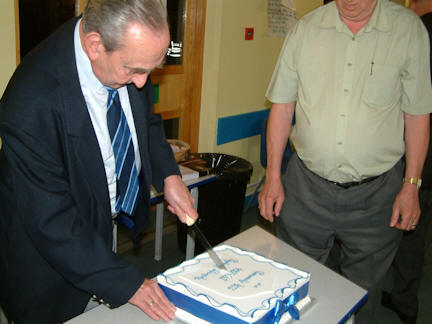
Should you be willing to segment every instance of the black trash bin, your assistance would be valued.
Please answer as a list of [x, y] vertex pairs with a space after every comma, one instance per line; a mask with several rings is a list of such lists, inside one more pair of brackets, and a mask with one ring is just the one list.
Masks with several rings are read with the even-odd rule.
[[[216, 174], [216, 180], [198, 187], [199, 198], [198, 199], [199, 227], [206, 236], [212, 246], [216, 245], [232, 237], [240, 232], [241, 220], [244, 203], [247, 184], [249, 182], [253, 169], [251, 163], [244, 159], [238, 157], [225, 154], [215, 153], [200, 153], [191, 155], [185, 165], [200, 172], [200, 176], [207, 174]], [[188, 226], [177, 220], [178, 245], [181, 251], [185, 254]], [[195, 254], [202, 253], [204, 249], [198, 240], [195, 243]]]

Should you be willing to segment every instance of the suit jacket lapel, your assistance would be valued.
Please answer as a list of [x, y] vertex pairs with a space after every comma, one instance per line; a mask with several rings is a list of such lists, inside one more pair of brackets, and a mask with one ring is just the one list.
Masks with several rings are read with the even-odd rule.
[[144, 181], [143, 186], [144, 192], [147, 192], [150, 186], [151, 182], [151, 175], [150, 171], [151, 169], [149, 153], [148, 146], [148, 125], [144, 122], [149, 118], [146, 115], [146, 105], [143, 101], [138, 91], [135, 86], [131, 85], [128, 88], [128, 92], [136, 130], [139, 149], [140, 153], [141, 163], [142, 164], [141, 171]]
[[[108, 188], [104, 166], [98, 142], [81, 88], [77, 70], [72, 36], [72, 40], [65, 42], [65, 46], [71, 46], [70, 50], [65, 52], [72, 54], [64, 58], [64, 63], [60, 68], [63, 72], [59, 74], [59, 78], [63, 79], [59, 84], [66, 85], [62, 89], [63, 94], [68, 136], [73, 144], [75, 159], [79, 163], [82, 173], [84, 174], [89, 187], [97, 200], [99, 205], [106, 209], [106, 213], [110, 213], [110, 205]], [[73, 35], [73, 29], [70, 34]]]
[[[75, 150], [74, 154], [76, 159], [80, 165], [81, 170], [84, 174], [88, 184], [101, 206], [107, 207], [107, 212], [110, 212], [110, 206], [108, 188], [104, 166], [99, 145], [86, 105], [84, 98], [79, 87], [79, 92], [69, 90], [70, 97], [66, 99], [65, 105], [68, 112], [68, 126], [69, 136], [72, 141]], [[73, 97], [74, 92], [77, 94]]]

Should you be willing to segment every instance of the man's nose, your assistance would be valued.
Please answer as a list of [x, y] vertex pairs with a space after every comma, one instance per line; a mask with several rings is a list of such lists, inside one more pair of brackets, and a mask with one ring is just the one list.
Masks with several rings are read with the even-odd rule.
[[145, 84], [147, 80], [148, 76], [147, 72], [146, 74], [138, 75], [134, 76], [131, 81], [134, 83], [137, 88], [142, 88]]

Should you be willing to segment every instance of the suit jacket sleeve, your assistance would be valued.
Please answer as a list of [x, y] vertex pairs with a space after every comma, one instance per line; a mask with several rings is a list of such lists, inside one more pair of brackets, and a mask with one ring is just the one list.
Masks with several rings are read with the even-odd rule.
[[[135, 124], [138, 125], [137, 133], [139, 140], [140, 151], [143, 163], [142, 167], [145, 174], [150, 176], [149, 182], [154, 185], [159, 192], [163, 192], [163, 182], [165, 178], [171, 175], [181, 175], [172, 150], [166, 139], [163, 126], [163, 122], [160, 115], [152, 113], [154, 98], [154, 92], [153, 87], [150, 78], [144, 88], [138, 91], [140, 94], [140, 101], [135, 101], [134, 93], [138, 90], [129, 85], [129, 93], [132, 94], [131, 99], [133, 107]], [[140, 119], [142, 118], [141, 114], [143, 108], [148, 115], [143, 118], [147, 124], [142, 125]], [[142, 129], [147, 130], [146, 137], [142, 138], [140, 133]], [[149, 161], [150, 165], [146, 165], [146, 161]], [[148, 169], [152, 170], [150, 175]], [[133, 106], [138, 105], [138, 107]]]

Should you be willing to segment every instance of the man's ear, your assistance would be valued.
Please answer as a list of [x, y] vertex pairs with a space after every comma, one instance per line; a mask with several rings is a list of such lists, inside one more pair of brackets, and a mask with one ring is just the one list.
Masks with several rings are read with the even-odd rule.
[[100, 34], [96, 32], [91, 32], [87, 34], [84, 34], [82, 40], [83, 40], [82, 45], [90, 60], [93, 61], [97, 59], [101, 53], [105, 52], [105, 48], [102, 42], [102, 39]]

